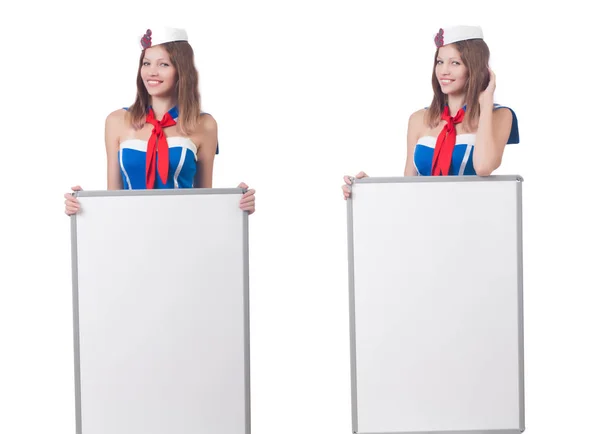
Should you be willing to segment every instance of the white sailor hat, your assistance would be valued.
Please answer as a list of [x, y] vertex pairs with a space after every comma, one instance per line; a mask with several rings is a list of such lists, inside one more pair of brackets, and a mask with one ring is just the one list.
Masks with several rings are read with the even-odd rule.
[[139, 42], [142, 49], [144, 49], [169, 42], [180, 41], [187, 41], [188, 38], [186, 30], [181, 28], [163, 27], [155, 27], [147, 30], [145, 34], [141, 37]]
[[477, 26], [462, 26], [456, 26], [440, 28], [434, 39], [435, 44], [438, 48], [442, 46], [451, 44], [460, 41], [475, 39], [483, 39], [483, 33], [481, 27]]

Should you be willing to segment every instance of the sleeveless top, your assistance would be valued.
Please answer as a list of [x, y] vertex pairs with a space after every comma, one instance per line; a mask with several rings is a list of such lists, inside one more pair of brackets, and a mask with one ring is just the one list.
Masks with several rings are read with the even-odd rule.
[[[477, 175], [473, 166], [473, 152], [476, 134], [470, 133], [468, 134], [458, 134], [456, 138], [456, 143], [453, 151], [450, 172], [450, 176], [460, 176]], [[423, 136], [418, 139], [414, 151], [413, 161], [416, 169], [419, 176], [431, 176], [432, 163], [437, 137], [431, 136]], [[508, 108], [512, 114], [512, 122], [511, 129], [507, 144], [515, 144], [519, 143], [519, 134], [517, 118], [513, 110], [508, 107], [497, 104], [494, 104], [494, 110], [501, 108]]]
[[[157, 172], [154, 188], [159, 189], [188, 188], [193, 188], [197, 167], [197, 147], [192, 140], [186, 137], [167, 137], [169, 152], [169, 168], [167, 182], [163, 184]], [[136, 139], [127, 139], [119, 144], [119, 150], [118, 155], [121, 175], [124, 189], [146, 189], [146, 155], [148, 140]], [[172, 118], [177, 122], [178, 110], [176, 105], [168, 111]], [[219, 147], [217, 142], [216, 154], [219, 154]]]

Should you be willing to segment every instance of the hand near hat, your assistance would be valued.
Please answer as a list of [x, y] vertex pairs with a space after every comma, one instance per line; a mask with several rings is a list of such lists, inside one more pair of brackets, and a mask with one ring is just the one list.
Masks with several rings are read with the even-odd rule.
[[485, 104], [493, 105], [494, 101], [493, 98], [496, 86], [496, 77], [494, 72], [488, 66], [488, 70], [490, 74], [490, 80], [488, 85], [485, 90], [481, 93], [479, 97], [479, 101], [480, 105], [487, 105]]

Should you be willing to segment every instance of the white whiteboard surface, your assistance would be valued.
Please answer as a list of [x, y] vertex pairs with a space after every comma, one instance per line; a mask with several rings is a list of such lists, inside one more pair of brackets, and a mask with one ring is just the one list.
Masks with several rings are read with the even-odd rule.
[[82, 192], [78, 194], [82, 212], [72, 217], [77, 434], [250, 434], [249, 342], [248, 325], [248, 248], [247, 213], [238, 209], [242, 189], [190, 189], [176, 190]]
[[521, 198], [521, 178], [514, 176], [444, 177], [369, 178], [355, 181], [348, 204], [353, 431], [357, 433], [518, 433], [524, 430]]

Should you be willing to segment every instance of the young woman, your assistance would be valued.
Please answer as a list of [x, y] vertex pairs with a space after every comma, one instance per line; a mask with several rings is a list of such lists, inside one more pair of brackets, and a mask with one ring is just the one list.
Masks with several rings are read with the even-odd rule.
[[[429, 107], [415, 112], [410, 117], [408, 127], [408, 142], [404, 176], [464, 176], [469, 175], [488, 176], [500, 166], [505, 145], [519, 142], [518, 124], [516, 116], [512, 109], [494, 103], [494, 93], [497, 79], [488, 65], [490, 53], [480, 27], [468, 26], [458, 26], [440, 30], [434, 39], [437, 48], [435, 53], [432, 80], [434, 97]], [[349, 197], [351, 180], [349, 176], [345, 176], [342, 188], [345, 200]], [[369, 176], [361, 171], [356, 178]]]
[[[105, 128], [105, 140], [107, 156], [107, 182], [109, 190], [128, 189], [198, 188], [212, 188], [214, 158], [218, 151], [217, 124], [212, 116], [201, 111], [198, 84], [198, 73], [194, 64], [194, 54], [184, 29], [161, 28], [147, 30], [140, 40], [141, 50], [137, 80], [137, 98], [131, 107], [114, 111], [107, 116]], [[252, 214], [255, 210], [255, 190], [249, 189], [240, 199], [240, 208]], [[79, 202], [70, 192], [65, 197], [65, 211], [67, 215], [75, 214], [79, 209]], [[247, 189], [248, 185], [241, 183], [238, 187]], [[81, 190], [81, 186], [75, 186], [72, 191]]]

